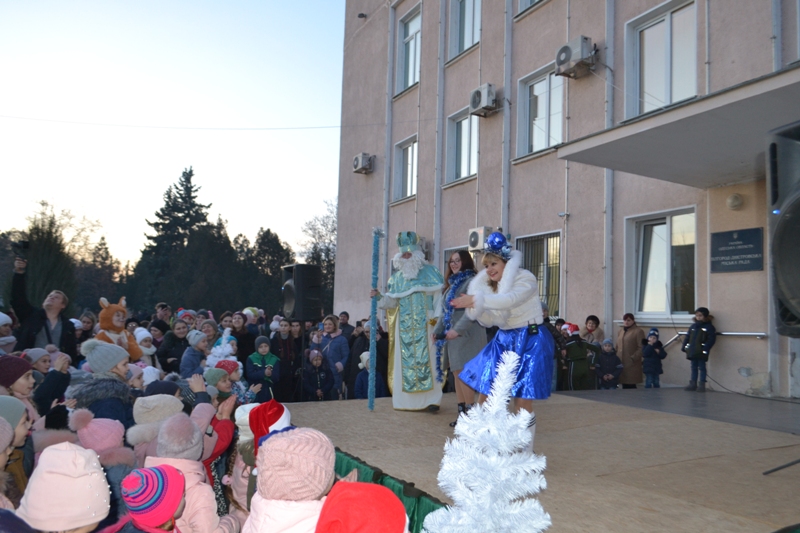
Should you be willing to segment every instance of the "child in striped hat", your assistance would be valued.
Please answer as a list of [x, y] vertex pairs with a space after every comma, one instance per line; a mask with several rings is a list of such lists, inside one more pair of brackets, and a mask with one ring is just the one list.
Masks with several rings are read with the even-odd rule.
[[121, 527], [115, 530], [124, 533], [147, 532], [152, 533], [166, 531], [177, 531], [175, 520], [181, 517], [185, 506], [184, 492], [185, 482], [182, 472], [170, 465], [160, 465], [155, 467], [143, 468], [135, 470], [122, 481], [122, 497], [128, 510], [128, 517], [116, 525]]

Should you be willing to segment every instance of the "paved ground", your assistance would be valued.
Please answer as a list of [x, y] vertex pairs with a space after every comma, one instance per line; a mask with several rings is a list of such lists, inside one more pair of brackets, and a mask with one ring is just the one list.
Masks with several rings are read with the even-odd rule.
[[[550, 532], [770, 532], [800, 521], [800, 464], [764, 477], [762, 471], [800, 458], [800, 430], [800, 404], [781, 403], [713, 392], [700, 395], [674, 389], [559, 394], [536, 404], [537, 426], [536, 451], [547, 456], [548, 468], [545, 472], [548, 486], [539, 499], [554, 521]], [[328, 434], [337, 446], [396, 477], [410, 481], [443, 501], [450, 501], [438, 488], [436, 478], [445, 440], [453, 434], [448, 424], [455, 418], [455, 396], [446, 394], [439, 414], [396, 412], [391, 407], [391, 399], [377, 399], [375, 411], [369, 412], [365, 401], [290, 404], [294, 424], [316, 428]]]

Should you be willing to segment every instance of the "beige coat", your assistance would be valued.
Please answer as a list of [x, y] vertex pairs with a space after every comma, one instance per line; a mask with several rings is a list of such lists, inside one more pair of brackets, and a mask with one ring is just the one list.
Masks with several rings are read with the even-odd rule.
[[602, 344], [603, 340], [605, 339], [604, 334], [604, 330], [598, 326], [593, 332], [589, 332], [585, 325], [579, 330], [579, 336], [586, 341], [590, 343], [595, 343]]
[[638, 384], [643, 381], [642, 360], [642, 342], [645, 338], [645, 332], [635, 324], [626, 331], [624, 327], [621, 327], [617, 336], [616, 349], [617, 355], [623, 363], [623, 371], [620, 377], [620, 384]]

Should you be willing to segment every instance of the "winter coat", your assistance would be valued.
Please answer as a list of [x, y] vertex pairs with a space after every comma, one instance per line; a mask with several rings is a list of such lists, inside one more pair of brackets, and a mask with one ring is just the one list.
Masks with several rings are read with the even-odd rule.
[[120, 421], [124, 426], [126, 430], [135, 424], [133, 416], [133, 405], [130, 400], [130, 388], [126, 383], [116, 379], [92, 379], [92, 380], [71, 390], [69, 395], [77, 400], [77, 409], [86, 408], [93, 412], [96, 418], [106, 418]]
[[333, 377], [334, 383], [333, 388], [340, 391], [343, 381], [343, 372], [349, 356], [350, 348], [345, 338], [341, 335], [341, 331], [337, 331], [330, 334], [324, 333], [319, 342], [311, 344], [311, 349], [319, 350], [328, 361]]
[[645, 339], [645, 332], [635, 324], [629, 328], [621, 327], [617, 336], [617, 341], [615, 346], [616, 352], [623, 364], [624, 369], [620, 377], [620, 383], [625, 384], [637, 384], [643, 382], [642, 361], [642, 340]]
[[[368, 399], [369, 389], [369, 370], [364, 369], [358, 374], [355, 386], [355, 399]], [[388, 397], [388, 391], [384, 381], [380, 374], [376, 372], [375, 379], [375, 398]]]
[[294, 376], [299, 367], [301, 359], [296, 349], [295, 339], [290, 335], [285, 339], [282, 339], [280, 333], [277, 331], [270, 341], [270, 353], [279, 358], [281, 371], [278, 379], [273, 374], [273, 392], [277, 401], [282, 402], [292, 402], [295, 391], [295, 383]]
[[660, 341], [657, 341], [652, 345], [645, 343], [642, 348], [643, 366], [643, 374], [653, 374], [658, 375], [663, 374], [662, 361], [667, 355], [667, 353]]
[[601, 349], [595, 345], [587, 342], [576, 335], [572, 335], [566, 345], [566, 349], [567, 353], [564, 359], [564, 363], [567, 368], [563, 373], [563, 379], [562, 390], [590, 390], [595, 389], [595, 361]]
[[[598, 380], [601, 385], [615, 387], [619, 384], [619, 378], [623, 370], [623, 365], [621, 361], [614, 350], [607, 352], [601, 350], [596, 360], [596, 365], [595, 370]], [[610, 373], [613, 377], [613, 379], [609, 381], [603, 381], [602, 377]]]
[[598, 326], [593, 332], [589, 332], [585, 325], [579, 330], [579, 336], [586, 341], [590, 343], [602, 343], [605, 338], [604, 334], [604, 330]]
[[346, 399], [355, 399], [355, 388], [357, 377], [361, 370], [358, 365], [360, 364], [360, 356], [362, 352], [369, 351], [369, 340], [364, 333], [351, 338], [350, 355], [344, 369], [343, 376], [343, 382], [347, 388], [347, 395]]
[[[14, 272], [12, 279], [12, 285], [10, 303], [16, 314], [21, 325], [15, 337], [17, 338], [16, 350], [24, 350], [35, 347], [37, 335], [45, 326], [48, 319], [45, 310], [41, 308], [34, 308], [27, 298], [26, 283], [26, 275]], [[61, 334], [59, 339], [52, 339], [52, 344], [56, 345], [60, 351], [71, 356], [74, 366], [78, 361], [78, 353], [74, 325], [63, 312], [58, 316], [61, 323]]]
[[[464, 309], [453, 309], [451, 316], [451, 329], [458, 333], [458, 337], [446, 341], [443, 347], [441, 365], [443, 371], [448, 367], [454, 371], [462, 370], [464, 365], [481, 351], [486, 344], [485, 328], [467, 316]], [[445, 327], [444, 316], [446, 310], [444, 299], [449, 297], [451, 299], [459, 297], [467, 292], [472, 275], [462, 282], [455, 294], [450, 295], [450, 286], [443, 296], [441, 312], [433, 331], [434, 335], [443, 335]]]
[[36, 405], [39, 416], [44, 416], [49, 412], [54, 400], [61, 399], [69, 386], [71, 379], [71, 374], [53, 370], [47, 373], [43, 381], [33, 392], [33, 403]]
[[240, 453], [237, 453], [234, 462], [234, 466], [230, 478], [232, 501], [230, 507], [230, 514], [238, 519], [240, 523], [244, 524], [249, 516], [249, 504], [247, 496], [248, 486], [250, 476], [252, 468], [244, 462]]
[[[273, 398], [274, 388], [274, 383], [280, 379], [281, 373], [281, 367], [279, 358], [270, 352], [263, 356], [256, 351], [248, 357], [245, 367], [245, 375], [247, 380], [251, 385], [262, 384], [261, 390], [257, 393], [255, 402], [260, 403], [267, 402]], [[271, 377], [266, 377], [265, 372], [268, 366], [272, 366], [272, 373]]]
[[468, 293], [474, 297], [474, 308], [466, 309], [466, 315], [472, 320], [476, 320], [484, 327], [498, 326], [501, 330], [509, 330], [525, 327], [531, 324], [542, 324], [543, 318], [537, 280], [532, 273], [521, 268], [522, 253], [515, 249], [505, 267], [502, 278], [498, 284], [496, 293], [488, 283], [489, 279], [485, 269], [478, 273], [469, 284]]
[[[310, 363], [307, 363], [303, 372], [303, 385], [305, 401], [322, 401], [331, 399], [331, 391], [334, 385], [334, 380], [330, 366], [323, 356], [321, 366], [317, 367]], [[316, 394], [317, 389], [323, 391], [323, 397], [319, 398]]]
[[350, 345], [351, 338], [355, 329], [355, 327], [349, 323], [345, 325], [340, 325], [341, 334], [345, 339], [348, 343]]
[[[156, 356], [161, 364], [163, 370], [168, 373], [173, 372], [178, 372], [180, 368], [180, 364], [183, 354], [189, 346], [188, 340], [185, 337], [181, 339], [177, 337], [174, 332], [170, 331], [165, 335], [161, 344], [157, 350]], [[168, 364], [167, 360], [173, 358], [176, 360]]]
[[[217, 439], [213, 449], [208, 457], [202, 461], [205, 468], [209, 482], [213, 487], [215, 478], [215, 473], [212, 468], [212, 464], [227, 450], [233, 440], [235, 429], [235, 424], [230, 420], [219, 420], [215, 415], [210, 422], [210, 425], [217, 436]], [[202, 457], [206, 456], [205, 449]]]
[[250, 515], [242, 529], [242, 533], [314, 533], [325, 498], [320, 500], [300, 501], [266, 500], [256, 493], [252, 498]]
[[716, 335], [716, 330], [711, 321], [712, 317], [709, 316], [707, 321], [700, 322], [696, 321], [692, 324], [683, 340], [682, 351], [686, 353], [687, 359], [694, 359], [708, 361], [710, 349], [715, 345]]
[[249, 384], [240, 380], [232, 383], [232, 389], [231, 393], [236, 396], [238, 405], [242, 405], [256, 402], [257, 394], [249, 390]]
[[121, 494], [121, 484], [123, 479], [135, 469], [137, 465], [134, 453], [130, 448], [122, 447], [103, 451], [98, 454], [101, 466], [103, 467], [111, 491], [110, 498], [110, 508], [108, 516], [104, 520], [100, 522], [99, 528], [103, 528], [114, 524], [127, 513]]
[[201, 362], [207, 357], [204, 353], [197, 350], [190, 345], [183, 353], [180, 364], [180, 377], [184, 379], [188, 379], [197, 374], [203, 375], [205, 369], [201, 366]]
[[184, 474], [185, 486], [185, 508], [181, 518], [177, 519], [176, 524], [181, 533], [239, 533], [240, 525], [237, 519], [229, 515], [221, 517], [217, 516], [217, 505], [213, 488], [206, 481], [206, 474], [204, 466], [198, 461], [184, 459], [149, 457], [145, 461], [145, 467], [151, 467], [165, 464], [173, 466]]
[[237, 351], [236, 355], [239, 362], [244, 366], [249, 355], [256, 352], [255, 341], [257, 337], [245, 328], [241, 331], [231, 330], [231, 334], [237, 339]]

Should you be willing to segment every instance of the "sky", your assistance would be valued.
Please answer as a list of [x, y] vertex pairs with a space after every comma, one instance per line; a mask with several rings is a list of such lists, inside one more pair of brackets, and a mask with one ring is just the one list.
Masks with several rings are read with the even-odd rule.
[[243, 233], [252, 241], [260, 227], [269, 228], [299, 251], [302, 223], [325, 210], [324, 200], [333, 200], [337, 195], [345, 0], [262, 1], [138, 1], [86, 0], [25, 2], [0, 0], [0, 178], [5, 198], [0, 213], [0, 230], [24, 229], [41, 200], [99, 222], [113, 255], [123, 262], [137, 260], [150, 228], [146, 223], [163, 204], [163, 194], [188, 166], [193, 168], [201, 203], [211, 203], [210, 220], [227, 219], [229, 236]]

